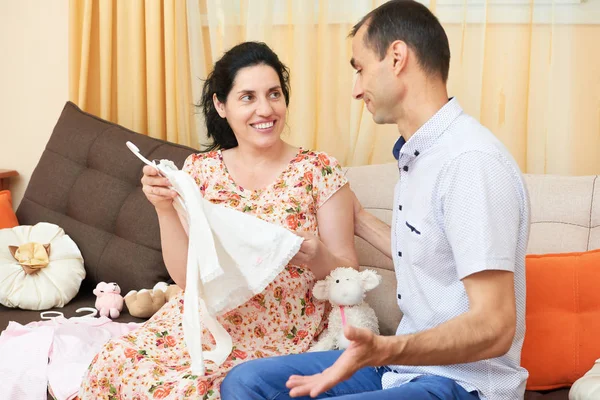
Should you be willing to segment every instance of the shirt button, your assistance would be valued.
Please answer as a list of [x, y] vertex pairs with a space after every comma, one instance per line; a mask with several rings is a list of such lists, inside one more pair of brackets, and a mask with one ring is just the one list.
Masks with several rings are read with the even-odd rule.
[[400, 301], [401, 299], [401, 294], [397, 294], [397, 297]]
[[399, 205], [399, 211], [402, 211], [402, 205]]
[[398, 254], [399, 257], [402, 257], [402, 252], [399, 251]]
[[408, 166], [404, 166], [403, 169], [404, 171], [408, 171], [409, 167], [408, 169]]
[[418, 150], [417, 149], [414, 153], [415, 156], [418, 156], [420, 154]]

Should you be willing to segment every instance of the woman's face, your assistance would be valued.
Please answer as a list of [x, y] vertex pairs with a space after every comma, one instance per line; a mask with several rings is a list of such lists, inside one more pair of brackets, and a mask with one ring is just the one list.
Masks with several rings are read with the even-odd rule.
[[278, 142], [285, 123], [287, 109], [279, 78], [275, 70], [267, 65], [261, 64], [240, 69], [236, 76], [231, 90], [225, 103], [221, 103], [214, 95], [213, 100], [220, 117], [226, 118], [234, 133], [239, 144], [245, 144], [260, 148], [267, 148]]

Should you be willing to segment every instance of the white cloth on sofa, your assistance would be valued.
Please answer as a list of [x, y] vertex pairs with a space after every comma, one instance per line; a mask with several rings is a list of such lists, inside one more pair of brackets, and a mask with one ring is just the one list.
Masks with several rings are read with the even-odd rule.
[[37, 329], [30, 329], [12, 321], [0, 337], [0, 354], [2, 354], [0, 361], [0, 398], [7, 400], [42, 400], [47, 398], [47, 381], [48, 359], [52, 343], [54, 331], [52, 327], [41, 327]]
[[136, 323], [123, 323], [115, 322], [106, 317], [73, 317], [68, 319], [61, 316], [49, 320], [32, 322], [24, 326], [12, 320], [0, 336], [0, 391], [0, 400], [46, 400], [48, 385], [57, 400], [69, 400], [76, 397], [84, 375], [91, 361], [109, 339], [119, 337], [138, 328], [142, 324]]
[[600, 359], [597, 359], [595, 364], [585, 375], [574, 382], [569, 392], [569, 400], [589, 400], [600, 399]]
[[[212, 203], [204, 199], [195, 180], [186, 171], [180, 171], [171, 161], [163, 160], [156, 166], [168, 179], [179, 195], [174, 204], [189, 238], [183, 320], [184, 338], [192, 361], [191, 369], [194, 374], [204, 375], [204, 358], [220, 365], [228, 358], [233, 346], [231, 337], [214, 316], [229, 311], [243, 304], [266, 288], [286, 266], [299, 249], [303, 239], [279, 225], [272, 224], [253, 216], [230, 208]], [[201, 317], [205, 326], [217, 341], [214, 349], [203, 353], [201, 338], [202, 334]]]

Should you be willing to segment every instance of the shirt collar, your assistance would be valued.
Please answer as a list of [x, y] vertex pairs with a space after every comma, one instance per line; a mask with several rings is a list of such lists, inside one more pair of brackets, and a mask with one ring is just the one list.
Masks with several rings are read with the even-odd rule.
[[399, 158], [400, 152], [406, 141], [403, 137], [401, 135], [394, 145], [392, 152], [395, 159], [398, 160]]
[[455, 98], [450, 98], [448, 102], [439, 110], [414, 133], [407, 142], [401, 135], [396, 142], [392, 151], [395, 159], [398, 160], [401, 154], [405, 154], [415, 157], [422, 153], [434, 144], [439, 137], [445, 132], [450, 125], [463, 111], [461, 106]]

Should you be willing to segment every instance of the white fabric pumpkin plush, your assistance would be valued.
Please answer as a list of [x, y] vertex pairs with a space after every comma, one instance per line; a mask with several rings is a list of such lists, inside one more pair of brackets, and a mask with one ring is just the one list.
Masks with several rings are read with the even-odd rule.
[[85, 271], [82, 256], [77, 246], [69, 236], [59, 226], [48, 223], [39, 223], [33, 226], [19, 226], [9, 229], [0, 229], [0, 304], [7, 307], [31, 310], [44, 310], [56, 307], [62, 307], [74, 298], [78, 292], [82, 281], [85, 277]]

